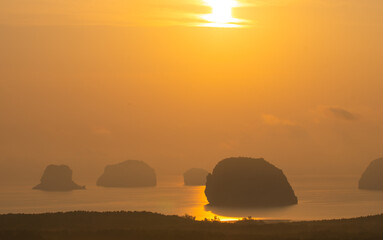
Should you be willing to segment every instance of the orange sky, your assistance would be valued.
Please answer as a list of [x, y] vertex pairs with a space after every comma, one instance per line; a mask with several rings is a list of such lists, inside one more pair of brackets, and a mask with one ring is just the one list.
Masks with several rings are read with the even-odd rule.
[[213, 28], [192, 26], [201, 22], [197, 14], [209, 14], [210, 8], [195, 0], [181, 4], [176, 1], [120, 1], [26, 1], [6, 0], [0, 3], [0, 179], [10, 179], [21, 166], [26, 177], [38, 178], [45, 165], [51, 163], [67, 163], [79, 175], [93, 177], [101, 173], [104, 165], [128, 159], [144, 160], [162, 173], [181, 173], [189, 167], [201, 167], [211, 170], [220, 159], [231, 156], [244, 156], [263, 157], [290, 173], [327, 173], [360, 174], [368, 162], [383, 155], [383, 113], [381, 109], [383, 83], [382, 78], [383, 3], [379, 1], [324, 1], [242, 1], [243, 6], [233, 9], [233, 17], [246, 20], [246, 28]]

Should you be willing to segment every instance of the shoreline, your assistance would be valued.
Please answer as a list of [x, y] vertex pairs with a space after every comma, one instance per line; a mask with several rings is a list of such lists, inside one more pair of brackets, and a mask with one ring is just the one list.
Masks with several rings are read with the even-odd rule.
[[319, 219], [313, 220], [302, 220], [280, 219], [267, 219], [247, 217], [239, 218], [234, 217], [216, 216], [214, 218], [196, 219], [196, 217], [188, 214], [183, 215], [169, 214], [164, 214], [159, 212], [141, 211], [127, 211], [123, 210], [117, 211], [96, 211], [78, 210], [73, 211], [54, 211], [50, 212], [30, 213], [0, 213], [0, 218], [9, 216], [16, 217], [36, 217], [45, 216], [64, 215], [91, 214], [103, 215], [118, 214], [148, 214], [160, 216], [165, 217], [175, 217], [192, 220], [196, 222], [204, 222], [209, 221], [214, 222], [229, 223], [246, 222], [244, 221], [251, 222], [276, 223], [312, 223], [317, 222], [340, 221], [348, 221], [360, 219], [366, 219], [371, 218], [382, 217], [383, 221], [383, 213], [379, 214], [370, 215], [362, 216], [347, 218]]

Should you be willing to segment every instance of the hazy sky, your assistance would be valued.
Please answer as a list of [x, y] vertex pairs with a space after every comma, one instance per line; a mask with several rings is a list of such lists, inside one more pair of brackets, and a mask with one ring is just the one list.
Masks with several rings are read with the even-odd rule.
[[381, 109], [383, 82], [382, 64], [383, 60], [383, 2], [378, 0], [272, 0], [239, 2], [233, 10], [233, 18], [240, 19], [242, 28], [215, 28], [197, 26], [207, 22], [202, 18], [213, 10], [201, 1], [109, 0], [0, 0], [0, 179], [13, 179], [20, 176], [26, 179], [38, 179], [45, 166], [50, 163], [64, 163], [71, 166], [77, 178], [93, 178], [102, 172], [104, 165], [130, 159], [144, 160], [161, 173], [181, 173], [191, 167], [201, 167], [211, 170], [218, 161], [226, 157], [237, 156], [263, 157], [290, 174], [304, 173], [327, 174], [360, 174], [371, 160], [383, 156], [383, 113]]

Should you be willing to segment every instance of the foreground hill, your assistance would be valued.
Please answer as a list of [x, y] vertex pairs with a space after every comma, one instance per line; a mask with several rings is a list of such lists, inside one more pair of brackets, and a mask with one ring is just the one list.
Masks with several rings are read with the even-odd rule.
[[146, 212], [70, 212], [66, 213], [52, 213], [31, 215], [27, 214], [18, 214], [0, 215], [0, 240], [7, 240], [65, 240], [69, 239], [80, 240], [86, 240], [90, 239], [97, 240], [144, 239], [198, 239], [241, 240], [245, 239], [272, 240], [280, 240], [297, 239], [302, 240], [311, 239], [320, 240], [329, 239], [333, 240], [340, 239], [383, 239], [383, 215], [364, 217], [352, 219], [302, 222], [266, 223], [261, 221], [245, 220], [234, 223], [225, 223], [217, 221], [196, 221], [191, 217], [168, 216]]

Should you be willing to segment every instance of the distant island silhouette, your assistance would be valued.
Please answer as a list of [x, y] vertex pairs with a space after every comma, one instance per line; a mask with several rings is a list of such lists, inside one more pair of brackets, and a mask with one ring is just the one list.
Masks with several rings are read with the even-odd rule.
[[206, 178], [209, 173], [209, 172], [203, 169], [199, 168], [193, 168], [191, 169], [190, 169], [183, 174], [184, 180], [184, 185], [189, 186], [201, 186], [206, 185]]
[[379, 158], [371, 162], [370, 164], [364, 172], [361, 177], [359, 181], [359, 189], [374, 190], [383, 190], [383, 158]]
[[113, 165], [109, 165], [105, 167], [104, 172], [97, 181], [97, 186], [108, 187], [119, 187], [123, 188], [138, 187], [149, 187], [156, 186], [157, 183], [155, 170], [148, 165], [144, 161], [129, 160]]
[[223, 160], [217, 164], [212, 173], [207, 176], [205, 193], [208, 201], [211, 206], [244, 207], [271, 207], [293, 205], [298, 203], [297, 197], [295, 196], [294, 192], [287, 179], [281, 170], [261, 158], [258, 159], [241, 157], [229, 158]]
[[62, 191], [81, 190], [85, 189], [85, 186], [81, 186], [72, 181], [72, 171], [68, 166], [64, 165], [50, 165], [48, 166], [47, 166], [41, 178], [41, 183], [34, 187], [33, 189], [47, 191]]

